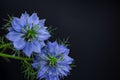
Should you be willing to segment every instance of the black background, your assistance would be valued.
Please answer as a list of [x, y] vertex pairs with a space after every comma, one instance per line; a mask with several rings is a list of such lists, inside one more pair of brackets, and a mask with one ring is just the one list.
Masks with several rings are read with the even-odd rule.
[[[20, 17], [19, 16], [26, 11], [30, 14], [34, 12], [38, 13], [38, 14], [41, 19], [45, 18], [46, 20], [46, 25], [49, 26], [57, 27], [57, 31], [55, 31], [54, 38], [52, 39], [59, 38], [65, 38], [69, 36], [70, 37], [69, 41], [71, 45], [70, 47], [71, 51], [70, 56], [72, 56], [75, 60], [76, 67], [71, 71], [71, 75], [68, 75], [70, 76], [64, 78], [63, 80], [120, 80], [120, 68], [119, 64], [120, 64], [119, 58], [120, 58], [118, 47], [118, 35], [119, 15], [119, 3], [116, 1], [105, 0], [103, 1], [99, 0], [95, 1], [89, 0], [82, 0], [84, 1], [78, 0], [48, 0], [0, 0], [0, 27], [2, 27], [3, 23], [4, 23], [3, 18], [7, 18], [7, 14], [16, 16]], [[17, 61], [11, 60], [10, 62], [6, 62], [4, 59], [0, 58], [0, 80], [28, 80], [22, 77], [25, 75], [21, 73], [19, 61]], [[0, 32], [2, 36], [3, 31], [1, 30]]]

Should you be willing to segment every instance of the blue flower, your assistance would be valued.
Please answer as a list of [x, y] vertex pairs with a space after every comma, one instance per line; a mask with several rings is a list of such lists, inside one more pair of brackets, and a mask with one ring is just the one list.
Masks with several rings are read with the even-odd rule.
[[20, 18], [16, 17], [14, 17], [11, 23], [11, 27], [9, 28], [9, 32], [6, 36], [6, 38], [13, 42], [14, 47], [18, 50], [23, 50], [24, 54], [29, 57], [31, 56], [32, 52], [40, 53], [41, 51], [41, 49], [44, 45], [45, 47], [45, 45], [44, 41], [48, 39], [50, 36], [50, 35], [46, 28], [48, 28], [44, 26], [45, 20], [46, 19], [39, 20], [39, 19], [36, 13], [33, 13], [30, 17], [29, 14], [25, 13], [23, 14], [22, 14]]
[[68, 75], [68, 74], [71, 69], [72, 68], [68, 65], [71, 64], [73, 60], [72, 58], [68, 56], [69, 52], [69, 49], [65, 48], [67, 47], [62, 44], [60, 46], [56, 41], [52, 43], [50, 42], [47, 43], [47, 44], [42, 50], [40, 54], [36, 54], [36, 56], [35, 57], [32, 65], [33, 67], [34, 68], [38, 70], [38, 72], [37, 76], [40, 80], [44, 78], [47, 80], [59, 80], [59, 78], [63, 77]]

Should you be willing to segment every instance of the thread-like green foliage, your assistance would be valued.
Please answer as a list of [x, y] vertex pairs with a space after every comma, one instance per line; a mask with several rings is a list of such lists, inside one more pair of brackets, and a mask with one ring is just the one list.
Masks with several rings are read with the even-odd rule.
[[58, 28], [54, 28], [50, 26], [49, 26], [47, 29], [52, 36], [54, 35], [54, 31]]
[[10, 46], [10, 43], [4, 43], [0, 44], [0, 49], [5, 48]]
[[36, 72], [31, 65], [32, 64], [28, 61], [25, 60], [20, 63], [22, 63], [22, 67], [21, 68], [24, 74], [25, 74], [25, 78], [26, 76], [28, 80], [36, 80], [37, 76], [36, 78], [37, 74], [37, 70]]
[[6, 19], [2, 19], [7, 22], [6, 23], [6, 24], [3, 25], [2, 29], [6, 29], [11, 26], [11, 23], [13, 19], [13, 16], [8, 15], [8, 20]]
[[66, 46], [70, 46], [70, 44], [68, 40], [69, 40], [69, 36], [68, 38], [65, 38], [61, 40], [62, 39], [59, 39], [55, 40], [59, 43], [57, 44], [64, 44]]
[[2, 49], [1, 52], [2, 52], [11, 47], [11, 43], [6, 42], [4, 37], [0, 37], [0, 49]]
[[69, 66], [73, 67], [76, 67], [75, 62], [71, 62], [73, 63]]

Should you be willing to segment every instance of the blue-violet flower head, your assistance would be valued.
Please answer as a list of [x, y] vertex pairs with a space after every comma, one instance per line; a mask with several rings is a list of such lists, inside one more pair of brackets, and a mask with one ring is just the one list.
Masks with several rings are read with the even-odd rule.
[[34, 68], [38, 70], [38, 72], [37, 76], [40, 80], [44, 78], [47, 80], [60, 80], [61, 77], [67, 76], [71, 69], [70, 65], [73, 61], [73, 59], [72, 58], [68, 56], [69, 52], [69, 49], [65, 46], [63, 45], [65, 44], [59, 44], [55, 41], [56, 42], [51, 43], [53, 42], [48, 42], [46, 46], [42, 49], [40, 54], [36, 54], [36, 56], [35, 57], [32, 65], [33, 67]]
[[29, 57], [31, 56], [32, 52], [40, 53], [41, 51], [41, 49], [44, 45], [45, 47], [45, 45], [44, 41], [48, 39], [50, 36], [50, 35], [47, 29], [45, 28], [48, 28], [44, 26], [45, 20], [46, 19], [41, 19], [40, 21], [36, 13], [33, 13], [30, 17], [26, 12], [22, 14], [20, 18], [16, 17], [14, 17], [11, 23], [11, 27], [9, 28], [9, 32], [6, 36], [6, 38], [13, 42], [14, 47], [18, 50], [23, 50], [24, 54]]

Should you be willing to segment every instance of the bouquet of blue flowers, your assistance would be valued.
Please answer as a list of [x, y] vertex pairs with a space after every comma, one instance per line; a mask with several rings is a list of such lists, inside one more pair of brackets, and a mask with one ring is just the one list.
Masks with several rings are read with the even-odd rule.
[[[52, 29], [48, 27], [45, 26], [45, 19], [39, 19], [39, 16], [38, 18], [37, 13], [32, 13], [34, 14], [30, 15], [26, 12], [22, 14], [20, 18], [16, 17], [10, 17], [10, 20], [6, 20], [8, 21], [6, 25], [5, 26], [5, 30], [6, 28], [8, 33], [4, 36], [1, 36], [0, 39], [0, 56], [4, 58], [10, 58], [18, 60], [21, 60], [22, 64], [23, 65], [21, 65], [25, 75], [28, 79], [29, 80], [38, 80], [36, 79], [43, 80], [59, 80], [65, 76], [67, 76], [70, 72], [72, 66], [73, 60], [74, 59], [69, 56], [70, 49], [66, 48], [68, 47], [67, 40], [62, 40], [64, 41], [59, 40], [59, 41], [56, 40], [52, 42], [48, 40], [51, 36]], [[9, 54], [8, 52], [9, 50]]]

